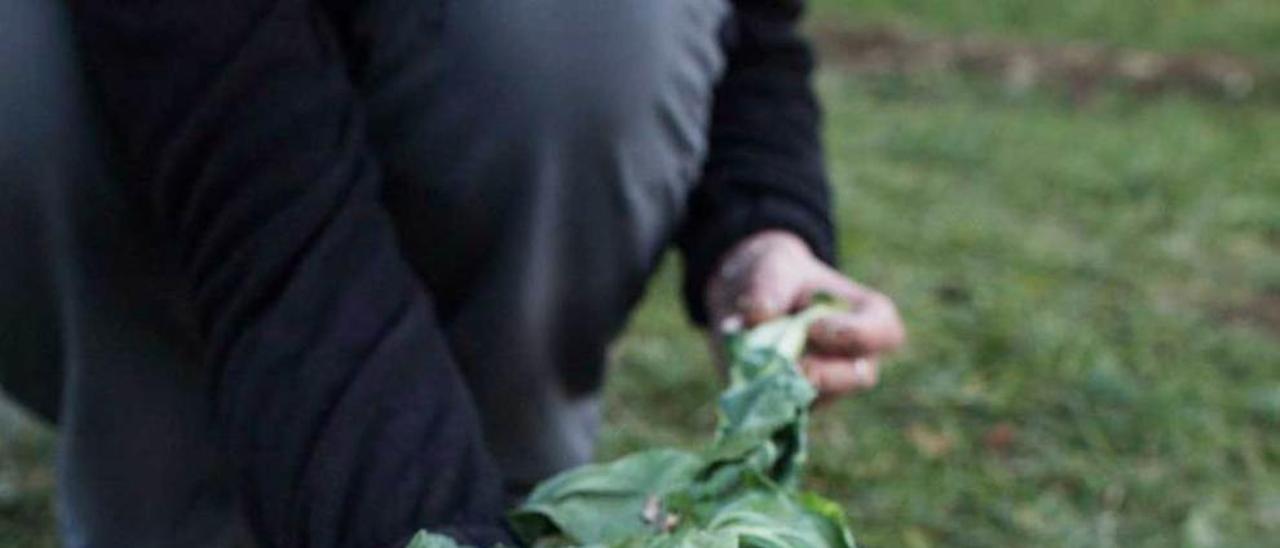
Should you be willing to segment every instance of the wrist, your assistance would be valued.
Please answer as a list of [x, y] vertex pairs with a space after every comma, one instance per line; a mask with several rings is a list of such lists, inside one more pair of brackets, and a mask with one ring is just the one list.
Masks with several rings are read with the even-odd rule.
[[[812, 256], [812, 251], [807, 242], [794, 232], [782, 229], [767, 229], [752, 234], [743, 239], [734, 249], [740, 248], [753, 247], [767, 251], [777, 251]], [[726, 255], [733, 254], [732, 250]]]

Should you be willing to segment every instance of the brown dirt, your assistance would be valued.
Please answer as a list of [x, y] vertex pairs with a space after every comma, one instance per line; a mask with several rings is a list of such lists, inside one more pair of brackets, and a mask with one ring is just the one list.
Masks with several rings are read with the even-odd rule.
[[1222, 318], [1228, 323], [1235, 323], [1256, 326], [1275, 336], [1280, 338], [1280, 291], [1268, 291], [1251, 299], [1240, 305], [1226, 309], [1222, 313]]
[[1162, 53], [1144, 50], [1111, 48], [1085, 43], [1047, 44], [980, 37], [934, 37], [887, 27], [862, 28], [816, 28], [815, 33], [823, 61], [846, 70], [877, 74], [894, 74], [939, 71], [958, 71], [995, 77], [1015, 91], [1044, 86], [1065, 90], [1076, 101], [1085, 102], [1106, 86], [1119, 86], [1141, 94], [1184, 92], [1213, 99], [1238, 100], [1262, 97], [1280, 99], [1280, 71], [1270, 71], [1258, 60], [1214, 52], [1188, 53]]

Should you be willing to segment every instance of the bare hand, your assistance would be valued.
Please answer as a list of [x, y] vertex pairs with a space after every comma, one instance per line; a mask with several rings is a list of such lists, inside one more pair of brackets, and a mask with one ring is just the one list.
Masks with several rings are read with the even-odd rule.
[[788, 231], [770, 230], [750, 236], [727, 253], [707, 286], [706, 301], [712, 325], [723, 331], [752, 326], [804, 308], [819, 294], [829, 294], [850, 304], [850, 312], [816, 322], [810, 330], [808, 349], [800, 361], [806, 375], [818, 391], [820, 402], [872, 387], [878, 382], [880, 364], [884, 356], [905, 343], [905, 331], [895, 305], [888, 297], [854, 282], [819, 260], [802, 240]]

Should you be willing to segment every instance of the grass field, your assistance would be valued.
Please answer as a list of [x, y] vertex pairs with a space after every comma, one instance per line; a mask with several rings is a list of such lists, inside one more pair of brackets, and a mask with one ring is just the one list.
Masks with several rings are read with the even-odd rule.
[[[1036, 89], [1014, 94], [991, 82], [955, 74], [869, 78], [828, 68], [821, 77], [845, 271], [896, 296], [911, 331], [911, 347], [889, 366], [879, 389], [824, 410], [814, 424], [816, 444], [809, 484], [845, 504], [859, 538], [866, 546], [1274, 546], [1280, 537], [1280, 153], [1280, 108], [1273, 104], [1206, 102], [1175, 94], [1136, 97], [1115, 91], [1082, 105]], [[1209, 49], [1267, 57], [1280, 52], [1280, 4], [1269, 0], [1029, 1], [820, 0], [819, 16], [831, 21], [898, 24], [923, 30], [1051, 40], [1086, 40], [1159, 49]], [[676, 299], [677, 264], [665, 268], [613, 354], [602, 458], [657, 444], [697, 445], [710, 431], [716, 382], [701, 338], [685, 321]], [[8, 446], [10, 479], [0, 472], [0, 547], [48, 545], [49, 437], [26, 436]]]
[[[812, 484], [844, 502], [862, 539], [870, 546], [1175, 546], [1264, 546], [1280, 536], [1280, 325], [1268, 324], [1280, 291], [1280, 163], [1267, 153], [1280, 147], [1280, 110], [1199, 104], [1176, 96], [1136, 102], [1115, 96], [1082, 111], [1050, 97], [1009, 98], [980, 84], [944, 76], [929, 82], [865, 82], [830, 73], [823, 82], [830, 116], [828, 142], [835, 169], [846, 271], [897, 296], [913, 335], [912, 348], [890, 367], [880, 389], [821, 414]], [[610, 393], [610, 454], [654, 443], [686, 442], [707, 432], [715, 387], [705, 363], [686, 359], [703, 344], [679, 322], [671, 272], [659, 282], [621, 347]]]
[[[822, 78], [845, 271], [896, 296], [912, 332], [912, 346], [889, 368], [880, 388], [820, 414], [811, 484], [843, 502], [863, 543], [873, 546], [1276, 546], [1280, 537], [1280, 155], [1280, 110], [1273, 105], [1202, 102], [1176, 94], [1137, 97], [1115, 92], [1080, 106], [1050, 91], [1012, 94], [996, 84], [953, 74], [868, 78], [829, 68]], [[1047, 41], [1084, 40], [1141, 48], [1226, 51], [1271, 60], [1280, 48], [1280, 4], [1263, 0], [1226, 2], [942, 2], [826, 0], [817, 12], [826, 26], [836, 17], [862, 24], [892, 23], [929, 32], [966, 32]], [[705, 344], [682, 323], [675, 295], [676, 265], [669, 265], [619, 346], [610, 391], [607, 456], [658, 443], [695, 444], [710, 428], [716, 382], [705, 359], [691, 359]]]

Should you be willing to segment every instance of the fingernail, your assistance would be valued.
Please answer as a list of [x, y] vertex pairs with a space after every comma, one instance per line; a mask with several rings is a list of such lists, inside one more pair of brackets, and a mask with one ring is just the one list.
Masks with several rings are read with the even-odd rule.
[[864, 386], [870, 386], [874, 381], [874, 372], [869, 361], [865, 359], [857, 359], [853, 365], [853, 376], [858, 384]]
[[740, 314], [734, 314], [723, 319], [718, 326], [721, 333], [727, 335], [736, 333], [742, 330], [745, 322]]

